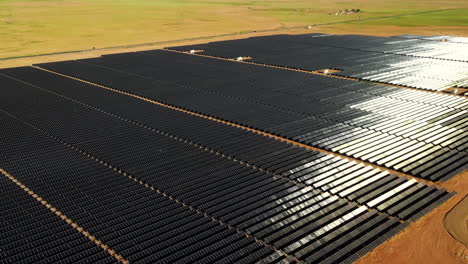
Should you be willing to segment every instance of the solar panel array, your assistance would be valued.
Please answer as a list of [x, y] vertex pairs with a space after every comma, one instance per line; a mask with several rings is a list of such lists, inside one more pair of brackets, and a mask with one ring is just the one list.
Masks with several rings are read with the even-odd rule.
[[[468, 116], [468, 101], [460, 97], [432, 94], [438, 99], [436, 104], [419, 97], [420, 92], [415, 91], [415, 96], [401, 98], [389, 97], [379, 94], [383, 87], [368, 84], [258, 66], [174, 53], [166, 51], [150, 51], [146, 52], [105, 56], [101, 58], [40, 65], [45, 68], [148, 98], [224, 120], [271, 133], [300, 142], [391, 169], [398, 170], [414, 176], [435, 181], [448, 179], [463, 170], [468, 146], [466, 131]], [[172, 61], [173, 65], [161, 65], [159, 61]], [[440, 162], [445, 162], [447, 166], [440, 168]], [[374, 90], [375, 94], [369, 95], [367, 90]], [[12, 76], [21, 76], [25, 74], [17, 73]]]
[[204, 50], [206, 54], [228, 58], [235, 58], [241, 56], [250, 56], [255, 62], [273, 65], [278, 65], [307, 70], [338, 69], [343, 71], [334, 74], [341, 76], [355, 78], [362, 80], [409, 87], [427, 90], [441, 91], [455, 86], [459, 83], [467, 80], [468, 70], [468, 47], [466, 43], [432, 41], [421, 39], [410, 39], [391, 37], [380, 37], [353, 35], [332, 35], [308, 34], [299, 36], [281, 35], [251, 38], [232, 41], [225, 41], [189, 46], [183, 46], [171, 48], [182, 51], [195, 50]]
[[[109, 55], [98, 58], [0, 70], [0, 81], [3, 95], [0, 99], [0, 198], [1, 217], [0, 260], [6, 263], [56, 262], [129, 263], [351, 263], [456, 194], [434, 185], [430, 181], [445, 181], [466, 168], [466, 126], [468, 102], [465, 98], [352, 81], [159, 50], [145, 52]], [[381, 167], [397, 170], [418, 177], [413, 178], [391, 173]], [[334, 153], [354, 158], [347, 159]]]

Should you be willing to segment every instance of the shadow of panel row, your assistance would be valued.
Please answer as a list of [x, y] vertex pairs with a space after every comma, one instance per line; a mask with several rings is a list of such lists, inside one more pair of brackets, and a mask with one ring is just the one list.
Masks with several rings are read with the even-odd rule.
[[305, 35], [279, 35], [209, 43], [186, 46], [173, 47], [169, 48], [180, 51], [203, 50], [203, 54], [226, 58], [236, 58], [240, 56], [251, 56], [256, 63], [308, 70], [339, 69], [344, 71], [335, 74], [342, 76], [357, 78], [363, 80], [399, 85], [428, 90], [443, 90], [451, 87], [458, 82], [465, 80], [468, 69], [466, 53], [466, 44], [437, 42], [422, 40], [352, 35], [326, 35], [309, 34]]
[[[237, 261], [251, 263], [267, 258], [274, 262], [292, 262], [292, 258], [277, 254], [275, 250], [207, 217], [176, 202], [106, 167], [57, 141], [26, 124], [2, 112], [0, 118], [2, 135], [0, 142], [2, 151], [1, 164], [4, 169], [106, 245], [131, 263], [205, 263], [210, 262], [229, 263]], [[16, 204], [9, 204], [6, 198], [0, 202], [1, 208], [9, 207], [9, 210], [2, 211], [2, 221], [5, 220], [0, 245], [2, 262], [27, 263], [49, 263], [60, 260], [73, 262], [87, 260], [93, 263], [116, 263], [115, 259], [110, 258], [106, 251], [104, 255], [81, 234], [72, 229], [62, 220], [51, 212], [44, 212], [46, 207], [32, 198], [24, 197], [25, 192], [7, 182], [3, 185], [5, 177], [2, 178], [2, 188], [8, 189], [5, 194], [13, 194], [9, 196]], [[388, 219], [382, 219], [376, 226], [387, 223]], [[22, 204], [24, 199], [31, 199], [27, 206]], [[28, 242], [21, 245], [16, 244], [22, 241]], [[390, 227], [400, 227], [395, 224]], [[42, 246], [36, 244], [42, 241]], [[12, 215], [7, 213], [13, 210]]]
[[[227, 88], [214, 89], [214, 87], [224, 87], [220, 82], [221, 78], [208, 76], [217, 72], [213, 68], [204, 75], [195, 75], [197, 67], [192, 67], [195, 81], [189, 85], [187, 77], [180, 83], [175, 71], [161, 81], [156, 73], [150, 71], [150, 65], [158, 65], [159, 61], [136, 54], [126, 54], [121, 56], [112, 56], [80, 62], [67, 62], [41, 65], [50, 69], [177, 106], [233, 122], [238, 123], [342, 154], [434, 181], [445, 180], [457, 174], [467, 164], [464, 158], [468, 144], [466, 135], [467, 115], [463, 100], [449, 107], [439, 106], [390, 97], [371, 95], [355, 91], [351, 85], [363, 85], [344, 80], [331, 80], [331, 85], [344, 86], [353, 91], [348, 98], [337, 96], [339, 103], [334, 102], [333, 95], [322, 92], [329, 87], [313, 86], [315, 81], [323, 83], [330, 80], [325, 77], [305, 75], [298, 73], [252, 66], [252, 78], [258, 73], [264, 70], [274, 78], [274, 72], [291, 74], [289, 80], [295, 77], [311, 78], [308, 83], [318, 91], [303, 98], [298, 96], [306, 86], [296, 85], [288, 90], [285, 83], [277, 88], [256, 88], [245, 81], [237, 81], [237, 75], [226, 78]], [[184, 55], [189, 64], [204, 65], [191, 57]], [[213, 87], [211, 91], [202, 87], [201, 80], [204, 76], [206, 83], [205, 87]], [[5, 73], [17, 77], [22, 75], [13, 71]], [[220, 62], [221, 67], [224, 64], [246, 66], [229, 62]], [[354, 102], [348, 102], [352, 95], [356, 97]], [[447, 166], [437, 166], [443, 161]], [[115, 69], [109, 69], [110, 65], [115, 65]], [[132, 75], [123, 70], [133, 71]], [[142, 60], [141, 65], [134, 61]], [[444, 98], [450, 96], [439, 95]]]
[[[191, 151], [196, 150], [204, 155], [214, 152], [218, 156], [223, 155], [232, 159], [236, 159], [273, 174], [343, 198], [363, 204], [405, 219], [416, 219], [451, 196], [442, 190], [396, 176], [362, 164], [358, 164], [340, 158], [295, 146], [248, 131], [170, 109], [134, 98], [42, 71], [36, 71], [42, 81], [35, 84], [45, 88], [35, 88], [24, 84], [22, 89], [16, 88], [18, 95], [34, 93], [36, 97], [44, 93], [40, 89], [45, 89], [69, 100], [63, 100], [63, 109], [60, 116], [70, 112], [72, 116], [63, 121], [64, 117], [58, 117], [61, 121], [56, 121], [47, 114], [47, 122], [60, 125], [50, 127], [44, 126], [45, 131], [50, 128], [60, 130], [56, 127], [66, 124], [73, 133], [67, 131], [58, 136], [80, 147], [86, 148], [97, 156], [107, 159], [115, 159], [112, 155], [124, 156], [129, 147], [117, 147], [121, 142], [112, 143], [117, 149], [113, 151], [102, 150], [93, 145], [80, 145], [80, 137], [74, 127], [84, 127], [90, 125], [80, 124], [85, 115], [77, 113], [73, 105], [81, 106], [83, 112], [94, 117], [87, 117], [86, 120], [92, 120], [102, 115], [113, 117], [121, 122], [133, 125], [136, 131], [149, 131], [156, 137], [173, 138], [192, 146], [184, 146]], [[42, 107], [37, 107], [35, 102], [21, 102], [28, 109], [35, 109], [26, 115], [37, 114]], [[102, 137], [100, 130], [92, 131], [85, 129], [83, 133], [92, 138]], [[99, 125], [103, 130], [120, 131], [123, 124], [112, 124], [119, 127], [114, 129], [110, 126]], [[13, 105], [8, 109], [17, 115], [17, 104], [11, 95], [9, 100]], [[43, 120], [36, 121], [31, 115], [28, 120], [38, 127], [43, 127]], [[144, 157], [146, 148], [135, 150], [132, 155]], [[18, 85], [17, 81], [5, 79], [5, 84]], [[145, 144], [143, 139], [135, 139], [137, 145]], [[148, 145], [158, 145], [147, 137]], [[185, 159], [180, 159], [180, 167], [185, 166]], [[93, 140], [95, 144], [107, 144], [107, 141], [99, 142]], [[199, 164], [208, 164], [205, 160]], [[58, 133], [51, 130], [52, 135]], [[50, 95], [50, 101], [55, 96]], [[200, 156], [191, 158], [197, 160]], [[133, 173], [140, 173], [140, 169]], [[198, 161], [193, 166], [198, 166]]]

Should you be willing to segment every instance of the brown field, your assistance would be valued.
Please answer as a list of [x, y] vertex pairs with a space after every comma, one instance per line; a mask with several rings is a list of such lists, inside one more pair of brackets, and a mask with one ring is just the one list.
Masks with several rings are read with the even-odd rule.
[[[392, 0], [382, 1], [360, 0], [333, 0], [329, 1], [313, 0], [252, 1], [246, 0], [121, 0], [117, 1], [105, 0], [1, 0], [0, 4], [0, 34], [2, 41], [0, 48], [0, 59], [5, 58], [118, 46], [229, 34], [240, 34], [255, 31], [275, 29], [281, 31], [290, 27], [297, 27], [334, 22], [341, 22], [331, 26], [314, 26], [308, 32], [385, 35], [406, 34], [416, 34], [468, 36], [468, 2], [464, 0]], [[329, 13], [357, 7], [363, 11], [359, 14], [347, 15], [329, 15]], [[361, 18], [360, 22], [352, 21]]]

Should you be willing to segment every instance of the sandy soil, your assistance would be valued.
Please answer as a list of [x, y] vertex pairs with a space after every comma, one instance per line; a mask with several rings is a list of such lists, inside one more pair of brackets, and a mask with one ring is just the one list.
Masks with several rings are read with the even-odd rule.
[[468, 196], [464, 196], [466, 197], [454, 207], [446, 216], [444, 220], [444, 225], [447, 231], [457, 240], [462, 243], [466, 247], [468, 247]]
[[[447, 213], [464, 198], [468, 190], [468, 170], [445, 183], [439, 184], [451, 191], [457, 191], [458, 194], [408, 227], [398, 234], [356, 262], [356, 264], [379, 263], [389, 263], [396, 264], [403, 263], [414, 264], [418, 263], [431, 264], [459, 264], [468, 263], [468, 248], [451, 236], [444, 227], [444, 219]], [[457, 216], [452, 220], [452, 224], [459, 225], [465, 221], [466, 213], [464, 217]]]

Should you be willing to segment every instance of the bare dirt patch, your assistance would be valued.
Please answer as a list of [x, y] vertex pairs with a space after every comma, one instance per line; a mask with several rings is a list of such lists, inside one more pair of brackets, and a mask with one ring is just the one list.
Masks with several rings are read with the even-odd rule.
[[[450, 190], [456, 190], [458, 194], [422, 218], [418, 220], [400, 233], [384, 243], [368, 254], [356, 262], [356, 264], [379, 263], [388, 263], [397, 264], [402, 263], [447, 264], [459, 264], [468, 263], [468, 250], [465, 246], [450, 235], [445, 228], [444, 221], [446, 214], [466, 196], [468, 188], [468, 171], [465, 172], [440, 185]], [[461, 214], [452, 219], [453, 223], [459, 223], [465, 221]]]
[[463, 244], [468, 248], [468, 196], [464, 196], [466, 197], [461, 201], [447, 214], [445, 218], [444, 225], [447, 231], [457, 240]]

